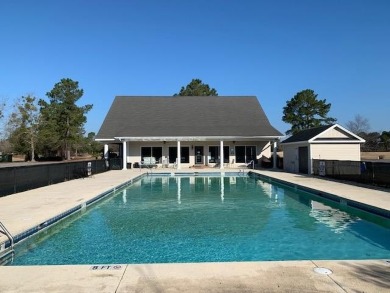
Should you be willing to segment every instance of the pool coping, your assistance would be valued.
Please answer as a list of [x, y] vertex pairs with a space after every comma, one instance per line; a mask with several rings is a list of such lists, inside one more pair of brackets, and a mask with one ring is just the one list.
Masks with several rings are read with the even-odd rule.
[[[0, 266], [0, 274], [2, 278], [0, 285], [0, 291], [17, 293], [32, 292], [49, 292], [53, 293], [84, 292], [126, 293], [131, 292], [376, 292], [388, 292], [390, 282], [388, 278], [389, 262], [380, 260], [348, 261], [308, 261], [302, 261], [203, 263], [119, 265], [113, 266], [80, 265], [74, 266]], [[330, 273], [321, 274], [321, 270]]]

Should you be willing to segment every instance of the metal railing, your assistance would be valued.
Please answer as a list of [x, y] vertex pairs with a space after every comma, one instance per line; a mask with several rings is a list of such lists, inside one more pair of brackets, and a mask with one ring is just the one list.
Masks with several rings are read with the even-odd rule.
[[246, 176], [245, 170], [244, 169], [240, 169], [238, 175], [241, 176]]
[[0, 258], [2, 258], [11, 253], [13, 253], [14, 249], [13, 250], [14, 244], [14, 240], [12, 235], [11, 234], [1, 221], [0, 222], [0, 233], [6, 236], [7, 236], [8, 239], [10, 243], [9, 247], [5, 247], [5, 244], [4, 246], [4, 250], [0, 250]]

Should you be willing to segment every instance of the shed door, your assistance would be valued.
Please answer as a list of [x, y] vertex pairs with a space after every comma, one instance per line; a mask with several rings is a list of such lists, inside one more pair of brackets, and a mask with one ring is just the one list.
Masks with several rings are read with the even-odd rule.
[[299, 173], [309, 174], [308, 173], [308, 147], [300, 147], [298, 148], [299, 162]]

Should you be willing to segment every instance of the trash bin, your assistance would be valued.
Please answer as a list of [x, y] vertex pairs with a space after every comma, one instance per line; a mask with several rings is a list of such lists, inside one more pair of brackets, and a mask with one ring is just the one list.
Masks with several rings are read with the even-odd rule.
[[127, 163], [127, 169], [131, 169], [132, 167], [132, 163]]

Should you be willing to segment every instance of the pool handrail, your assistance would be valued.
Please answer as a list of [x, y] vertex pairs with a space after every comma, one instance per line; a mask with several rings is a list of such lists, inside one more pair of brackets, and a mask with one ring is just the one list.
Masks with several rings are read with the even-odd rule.
[[[14, 242], [13, 236], [12, 235], [1, 221], [0, 222], [0, 233], [6, 235], [9, 240], [10, 244], [8, 248], [10, 248], [10, 251], [8, 252], [13, 252]], [[7, 251], [7, 249], [4, 243], [4, 252], [5, 252]], [[0, 250], [0, 255], [1, 253], [2, 255], [3, 251]], [[5, 254], [9, 254], [7, 253], [5, 253]]]
[[254, 169], [254, 164], [255, 164], [254, 160], [251, 160], [247, 165], [248, 169], [250, 165], [252, 165], [252, 169]]

